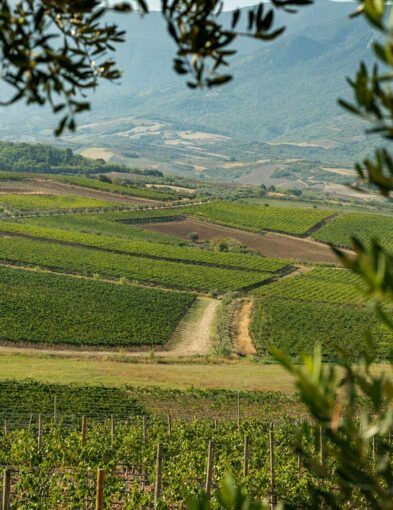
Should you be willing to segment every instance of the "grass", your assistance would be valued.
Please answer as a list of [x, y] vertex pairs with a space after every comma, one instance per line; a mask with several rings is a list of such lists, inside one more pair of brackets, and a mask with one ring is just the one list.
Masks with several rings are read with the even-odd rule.
[[52, 357], [45, 356], [34, 350], [26, 350], [24, 354], [14, 354], [10, 348], [3, 348], [0, 357], [0, 379], [8, 379], [13, 378], [21, 380], [27, 377], [44, 382], [68, 384], [72, 383], [87, 384], [100, 384], [112, 386], [120, 386], [125, 384], [145, 387], [154, 386], [169, 389], [187, 389], [191, 387], [203, 389], [233, 389], [253, 391], [278, 391], [286, 393], [294, 393], [292, 378], [278, 365], [261, 365], [247, 362], [214, 364], [204, 363], [184, 363], [168, 364], [140, 362], [134, 363], [127, 363], [106, 358], [95, 355], [95, 359], [82, 358], [76, 353], [71, 357]]
[[[125, 385], [146, 388], [158, 387], [163, 389], [182, 390], [196, 389], [211, 390], [231, 390], [267, 392], [279, 392], [292, 395], [296, 390], [292, 378], [281, 366], [274, 364], [259, 364], [246, 361], [211, 363], [207, 362], [197, 363], [170, 363], [166, 364], [142, 361], [133, 363], [118, 361], [96, 353], [91, 353], [85, 358], [83, 353], [74, 353], [69, 358], [60, 352], [50, 355], [31, 349], [19, 351], [15, 348], [3, 347], [0, 352], [0, 380], [12, 379], [21, 380], [30, 379], [43, 382], [65, 384], [89, 384], [119, 387]], [[376, 372], [391, 370], [389, 365], [379, 364], [374, 366]]]

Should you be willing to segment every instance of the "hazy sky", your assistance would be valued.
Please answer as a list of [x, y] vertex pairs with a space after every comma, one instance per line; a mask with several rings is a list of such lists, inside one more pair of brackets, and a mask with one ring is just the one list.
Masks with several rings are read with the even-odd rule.
[[[233, 10], [239, 7], [243, 7], [256, 4], [260, 0], [256, 0], [254, 3], [252, 0], [224, 0], [225, 8], [225, 10]], [[150, 10], [160, 10], [161, 8], [161, 0], [148, 0], [147, 4], [148, 3]]]
[[[242, 7], [253, 5], [259, 3], [260, 0], [224, 0], [224, 10], [233, 10], [237, 8]], [[160, 0], [148, 0], [148, 5], [151, 10], [160, 10], [161, 2]], [[331, 1], [352, 1], [354, 0], [329, 0]]]

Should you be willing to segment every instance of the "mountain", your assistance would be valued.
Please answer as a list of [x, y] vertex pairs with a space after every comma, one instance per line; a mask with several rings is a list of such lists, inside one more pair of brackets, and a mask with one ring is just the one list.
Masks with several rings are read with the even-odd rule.
[[[259, 42], [246, 38], [237, 43], [238, 54], [232, 61], [233, 82], [223, 88], [201, 91], [189, 91], [185, 85], [185, 80], [173, 73], [172, 64], [175, 48], [166, 31], [165, 22], [157, 11], [143, 18], [135, 15], [116, 15], [115, 19], [127, 30], [127, 43], [118, 47], [117, 58], [124, 75], [120, 85], [104, 84], [91, 96], [93, 109], [79, 123], [88, 123], [129, 115], [165, 120], [189, 129], [200, 129], [239, 137], [246, 140], [311, 144], [329, 147], [338, 144], [362, 140], [362, 125], [336, 106], [337, 97], [350, 94], [344, 77], [354, 73], [360, 60], [369, 60], [369, 45], [373, 33], [361, 20], [349, 20], [348, 15], [354, 7], [353, 3], [317, 0], [313, 6], [302, 8], [296, 15], [280, 14], [276, 24], [284, 23], [289, 27], [283, 36], [271, 43]], [[54, 125], [54, 119], [42, 109], [29, 109], [27, 117], [25, 108], [20, 105], [2, 111], [1, 137], [37, 137], [43, 129]], [[229, 23], [231, 13], [222, 13], [224, 23]]]

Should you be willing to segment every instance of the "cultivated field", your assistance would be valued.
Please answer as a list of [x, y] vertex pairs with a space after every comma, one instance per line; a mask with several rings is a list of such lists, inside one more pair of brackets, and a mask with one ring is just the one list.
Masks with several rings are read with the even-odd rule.
[[344, 348], [355, 360], [366, 347], [364, 340], [367, 329], [371, 331], [377, 344], [377, 352], [380, 359], [387, 358], [391, 343], [388, 332], [378, 323], [375, 312], [364, 306], [366, 301], [361, 280], [347, 270], [339, 269], [319, 269], [303, 272], [266, 286], [255, 291], [256, 299], [251, 327], [252, 335], [260, 353], [268, 354], [269, 346], [275, 345], [296, 357], [303, 353], [311, 353], [317, 340], [321, 345], [326, 361], [333, 361], [337, 359], [337, 347]]
[[143, 346], [161, 346], [171, 337], [177, 325], [195, 299], [191, 294], [112, 284], [45, 273], [0, 267], [0, 297], [2, 312], [0, 323], [0, 341], [17, 345], [33, 344], [46, 345], [65, 345], [101, 347], [105, 348]]
[[182, 239], [187, 240], [190, 232], [197, 232], [201, 241], [208, 240], [213, 240], [223, 238], [233, 239], [237, 241], [251, 249], [259, 252], [266, 257], [273, 257], [279, 259], [293, 260], [314, 263], [337, 263], [337, 259], [331, 250], [327, 245], [308, 239], [299, 238], [271, 232], [260, 234], [243, 231], [238, 229], [220, 226], [212, 224], [193, 218], [189, 218], [179, 221], [157, 222], [141, 223], [140, 225], [143, 229], [162, 234], [173, 236], [177, 236]]
[[111, 203], [107, 201], [83, 197], [79, 197], [72, 195], [55, 195], [31, 194], [27, 195], [9, 194], [2, 194], [0, 197], [0, 207], [18, 210], [65, 209], [97, 208], [104, 207], [108, 207], [112, 205]]
[[[386, 333], [378, 326], [373, 312], [368, 309], [361, 282], [349, 272], [340, 268], [327, 242], [348, 247], [349, 227], [364, 224], [367, 232], [382, 233], [389, 228], [392, 217], [340, 212], [312, 207], [274, 205], [274, 199], [267, 205], [252, 206], [239, 202], [212, 201], [203, 204], [179, 207], [150, 208], [146, 210], [72, 212], [72, 203], [79, 209], [91, 202], [105, 207], [109, 203], [79, 194], [88, 192], [132, 199], [136, 189], [142, 192], [140, 198], [150, 200], [160, 196], [162, 201], [180, 197], [175, 189], [169, 192], [108, 183], [89, 177], [59, 175], [48, 179], [36, 178], [35, 183], [72, 190], [72, 194], [43, 195], [5, 194], [0, 196], [36, 213], [34, 217], [0, 219], [0, 270], [4, 277], [4, 293], [16, 297], [7, 300], [8, 308], [3, 320], [2, 342], [21, 346], [38, 345], [53, 356], [53, 349], [62, 346], [64, 356], [72, 356], [72, 345], [80, 351], [96, 348], [103, 352], [122, 347], [128, 349], [127, 358], [139, 363], [153, 346], [157, 356], [168, 364], [174, 359], [228, 358], [234, 360], [242, 356], [265, 360], [271, 344], [281, 346], [296, 358], [303, 352], [310, 352], [318, 340], [322, 343], [326, 360], [335, 360], [335, 345], [341, 345], [344, 330], [349, 350], [356, 358], [361, 348], [364, 330], [370, 325], [378, 342], [378, 356], [381, 361], [387, 357], [389, 343]], [[217, 251], [218, 240], [236, 240], [228, 244], [227, 251]], [[189, 239], [191, 232], [198, 234], [196, 242]], [[53, 199], [55, 214], [48, 214]], [[76, 306], [81, 302], [89, 302], [83, 309]], [[317, 267], [322, 263], [331, 264], [330, 268]], [[18, 185], [28, 181], [15, 180]]]
[[20, 264], [32, 267], [39, 267], [71, 274], [77, 274], [88, 276], [98, 275], [105, 278], [114, 279], [124, 278], [130, 281], [138, 282], [172, 288], [193, 290], [203, 292], [223, 292], [255, 286], [272, 277], [271, 273], [267, 273], [245, 270], [226, 269], [219, 267], [192, 264], [107, 252], [96, 249], [67, 246], [56, 243], [36, 241], [24, 238], [2, 238], [0, 245], [0, 260], [13, 264]]
[[315, 239], [335, 245], [347, 248], [352, 247], [351, 237], [354, 236], [364, 241], [374, 239], [382, 241], [384, 246], [391, 249], [393, 246], [393, 217], [380, 215], [355, 213], [351, 214], [340, 215], [331, 222], [312, 235]]
[[305, 235], [311, 229], [330, 218], [334, 213], [328, 210], [274, 207], [268, 207], [262, 206], [258, 207], [240, 204], [236, 204], [224, 202], [215, 202], [204, 205], [191, 207], [188, 213], [195, 215], [213, 223], [221, 224], [227, 226], [236, 227], [255, 232], [266, 231], [275, 231], [298, 235]]

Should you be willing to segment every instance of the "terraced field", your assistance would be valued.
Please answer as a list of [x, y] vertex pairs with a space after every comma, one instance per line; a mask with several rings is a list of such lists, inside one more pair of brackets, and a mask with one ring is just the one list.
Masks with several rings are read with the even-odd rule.
[[375, 312], [364, 306], [366, 301], [360, 279], [347, 270], [330, 268], [317, 268], [309, 272], [302, 272], [298, 275], [289, 277], [257, 289], [254, 293], [257, 297], [254, 308], [251, 332], [259, 352], [267, 355], [269, 346], [275, 345], [297, 358], [302, 353], [311, 353], [316, 343], [320, 343], [326, 360], [333, 361], [337, 358], [337, 347], [344, 348], [355, 360], [365, 345], [364, 339], [366, 331], [370, 329], [377, 343], [377, 351], [380, 359], [386, 359], [392, 344], [388, 334], [377, 321]]
[[252, 271], [245, 271], [166, 261], [107, 252], [95, 249], [66, 246], [50, 242], [44, 242], [21, 238], [2, 238], [0, 242], [0, 259], [12, 263], [43, 267], [67, 273], [72, 273], [92, 276], [96, 274], [106, 278], [116, 279], [120, 278], [167, 287], [205, 292], [224, 292], [257, 285], [271, 277], [271, 273], [267, 273]]
[[265, 230], [270, 230], [297, 235], [304, 235], [311, 229], [320, 223], [326, 220], [333, 215], [333, 212], [328, 210], [304, 208], [254, 206], [235, 203], [221, 202], [213, 202], [208, 204], [187, 208], [188, 213], [212, 222], [232, 227], [236, 227], [255, 232], [259, 232]]
[[272, 284], [264, 286], [254, 291], [255, 295], [271, 297], [279, 297], [296, 301], [310, 301], [323, 303], [350, 304], [364, 304], [366, 300], [361, 279], [349, 271], [344, 269], [322, 268], [317, 268], [310, 271], [306, 271], [292, 277], [282, 279]]
[[364, 241], [375, 239], [380, 240], [388, 248], [393, 249], [393, 216], [387, 216], [370, 214], [354, 213], [349, 213], [338, 216], [319, 230], [313, 234], [314, 239], [329, 243], [338, 246], [349, 248], [352, 246], [351, 237], [354, 236]]
[[19, 234], [38, 238], [85, 246], [147, 257], [198, 264], [249, 270], [254, 271], [276, 271], [284, 267], [285, 263], [274, 259], [265, 258], [257, 255], [253, 255], [233, 253], [218, 253], [194, 247], [184, 247], [138, 240], [128, 240], [112, 237], [57, 229], [19, 223], [13, 223], [5, 221], [0, 221], [0, 232], [5, 233]]
[[[179, 243], [179, 239], [174, 236], [148, 231], [131, 220], [130, 224], [122, 220], [137, 215], [138, 211], [117, 212], [119, 213], [108, 212], [104, 214], [83, 214], [61, 215], [31, 218], [17, 220], [21, 223], [26, 223], [30, 225], [39, 225], [45, 227], [51, 227], [65, 230], [103, 235], [112, 236], [119, 238], [149, 240], [168, 243]], [[139, 211], [142, 213], [147, 211]]]
[[254, 308], [254, 317], [251, 327], [251, 332], [260, 354], [268, 355], [268, 348], [273, 345], [285, 351], [296, 359], [303, 353], [311, 354], [317, 342], [321, 345], [325, 361], [337, 361], [337, 348], [345, 349], [351, 358], [356, 360], [366, 347], [365, 340], [366, 331], [371, 330], [373, 336], [377, 343], [377, 351], [380, 359], [387, 359], [391, 348], [391, 339], [389, 334], [377, 321], [375, 313], [364, 307], [307, 301], [297, 301], [280, 298], [265, 299], [258, 300]]
[[13, 210], [19, 210], [23, 211], [28, 210], [39, 210], [62, 209], [72, 209], [93, 208], [108, 207], [113, 205], [112, 203], [107, 201], [83, 197], [78, 197], [74, 195], [56, 195], [34, 194], [25, 195], [13, 194], [0, 194], [0, 207], [9, 208]]
[[116, 285], [107, 283], [45, 273], [0, 267], [0, 306], [2, 311], [0, 319], [0, 341], [14, 343], [18, 345], [31, 344], [89, 346], [99, 347], [140, 346], [146, 345], [157, 346], [163, 345], [171, 336], [178, 323], [194, 301], [194, 295], [187, 293], [173, 292], [136, 286]]
[[168, 190], [155, 190], [147, 188], [109, 183], [90, 178], [75, 176], [56, 176], [54, 180], [65, 183], [83, 187], [86, 187], [105, 192], [116, 193], [124, 195], [135, 196], [143, 198], [162, 201], [169, 200], [174, 200], [182, 196], [181, 193]]

